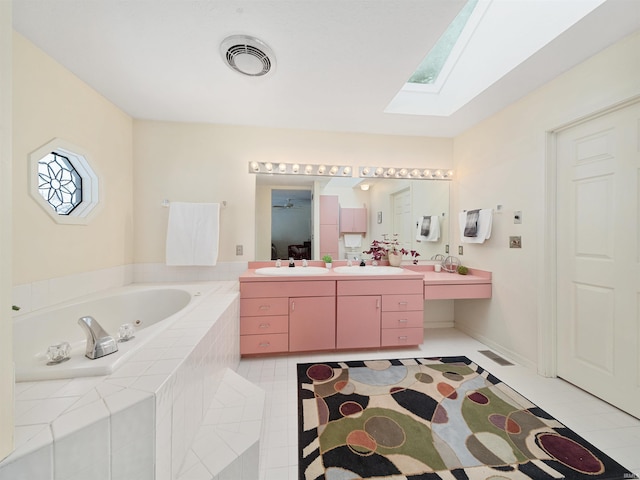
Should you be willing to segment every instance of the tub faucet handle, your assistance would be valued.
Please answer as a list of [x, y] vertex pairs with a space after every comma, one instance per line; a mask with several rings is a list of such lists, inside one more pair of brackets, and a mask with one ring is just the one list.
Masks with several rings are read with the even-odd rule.
[[85, 316], [78, 319], [78, 324], [82, 327], [85, 332], [87, 339], [85, 356], [91, 359], [96, 359], [118, 351], [118, 346], [116, 340], [106, 332], [98, 322], [92, 316]]

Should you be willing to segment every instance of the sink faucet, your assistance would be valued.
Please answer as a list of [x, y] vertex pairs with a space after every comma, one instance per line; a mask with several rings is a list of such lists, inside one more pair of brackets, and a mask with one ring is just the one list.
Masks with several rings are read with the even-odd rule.
[[293, 257], [289, 257], [289, 267], [294, 268], [292, 267], [296, 267], [295, 266], [294, 258]]
[[78, 324], [82, 327], [86, 334], [87, 339], [85, 356], [91, 359], [96, 359], [118, 351], [118, 347], [115, 339], [107, 334], [107, 333], [93, 317], [89, 316], [85, 316], [78, 319]]
[[302, 265], [303, 267], [307, 267], [308, 266], [308, 262], [307, 259], [303, 259], [302, 261]]

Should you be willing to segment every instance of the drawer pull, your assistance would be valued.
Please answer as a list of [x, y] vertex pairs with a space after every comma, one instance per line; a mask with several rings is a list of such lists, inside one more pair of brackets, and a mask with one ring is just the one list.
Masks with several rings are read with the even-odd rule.
[[260, 329], [265, 329], [270, 328], [270, 324], [268, 323], [261, 323], [259, 326]]
[[261, 310], [269, 310], [271, 306], [272, 305], [260, 305], [259, 308]]
[[380, 307], [380, 299], [376, 299], [376, 309], [379, 309]]
[[406, 336], [398, 336], [398, 340], [401, 341], [405, 341], [409, 338]]
[[408, 319], [404, 318], [402, 319], [398, 319], [398, 322], [401, 323], [407, 323], [408, 321]]
[[260, 348], [266, 348], [270, 347], [270, 342], [260, 342], [259, 345]]
[[406, 301], [402, 301], [398, 302], [398, 305], [403, 306], [409, 305], [407, 304], [410, 302]]

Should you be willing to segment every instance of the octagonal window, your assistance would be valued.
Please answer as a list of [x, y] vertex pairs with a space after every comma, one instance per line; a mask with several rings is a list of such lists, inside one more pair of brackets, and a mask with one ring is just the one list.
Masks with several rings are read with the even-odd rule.
[[98, 204], [98, 178], [88, 161], [86, 154], [82, 153], [81, 149], [59, 139], [55, 139], [44, 146], [30, 154], [31, 174], [31, 195], [57, 223], [86, 224], [90, 215]]

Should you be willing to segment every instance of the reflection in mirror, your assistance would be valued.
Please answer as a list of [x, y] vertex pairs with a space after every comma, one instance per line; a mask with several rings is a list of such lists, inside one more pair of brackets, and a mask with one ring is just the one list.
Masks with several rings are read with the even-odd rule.
[[[374, 239], [382, 240], [384, 235], [398, 234], [398, 240], [405, 249], [418, 251], [420, 260], [427, 260], [437, 254], [445, 254], [445, 248], [449, 243], [449, 196], [450, 182], [422, 180], [340, 178], [256, 175], [256, 260], [283, 259], [291, 257], [320, 260], [328, 248], [320, 245], [321, 230], [320, 221], [320, 196], [336, 196], [341, 210], [350, 209], [366, 209], [366, 224], [364, 232], [345, 233], [348, 227], [334, 227], [338, 239], [336, 257], [342, 259], [357, 257], [370, 258], [363, 253]], [[359, 186], [363, 183], [369, 184], [369, 189], [365, 191]], [[407, 255], [404, 262], [410, 261], [411, 257]]]

